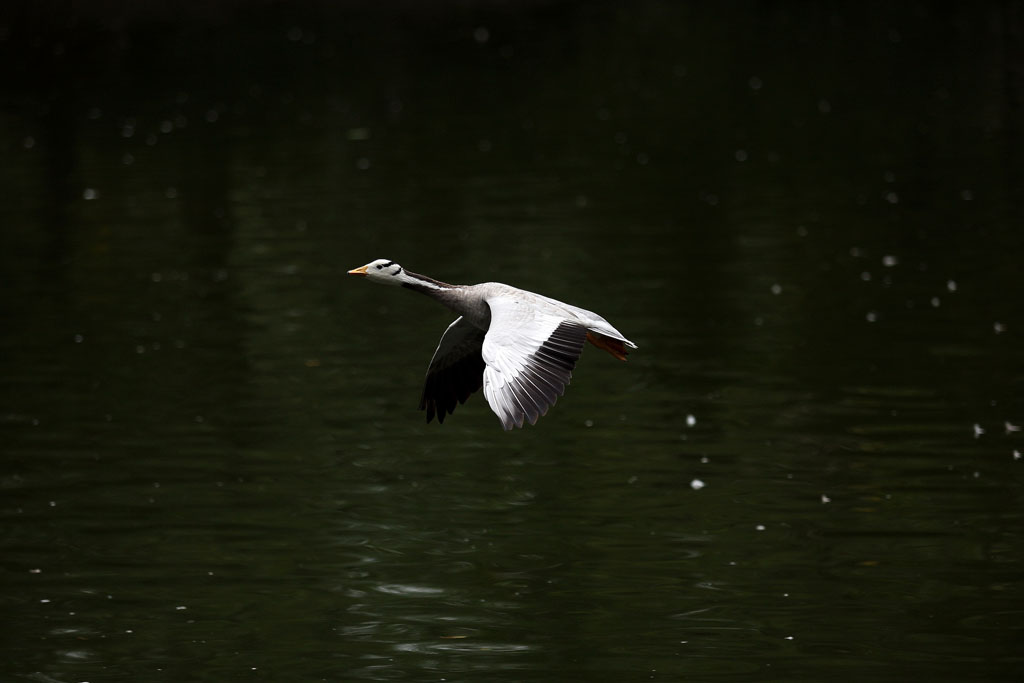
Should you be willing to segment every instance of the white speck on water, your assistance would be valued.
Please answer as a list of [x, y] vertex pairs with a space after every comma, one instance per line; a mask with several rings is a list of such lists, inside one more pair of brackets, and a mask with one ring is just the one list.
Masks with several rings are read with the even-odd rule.
[[178, 196], [178, 190], [174, 187], [168, 187], [165, 191], [165, 197], [168, 199], [176, 199]]
[[490, 37], [489, 31], [486, 27], [480, 26], [475, 29], [473, 35], [474, 41], [480, 44], [484, 44], [488, 42]]
[[181, 605], [175, 607], [175, 609], [179, 611], [188, 609], [187, 608], [187, 606]]
[[773, 295], [780, 295], [782, 292], [782, 287], [780, 283], [776, 283], [771, 286], [770, 290]]
[[893, 204], [897, 204], [899, 201], [899, 197], [897, 193], [893, 191], [889, 191], [891, 192], [886, 193], [885, 198], [888, 203]]
[[32, 149], [35, 145], [35, 140], [33, 136], [26, 136], [23, 140], [22, 144], [24, 149]]
[[41, 574], [42, 570], [38, 568], [33, 568], [35, 569], [30, 569], [29, 572], [31, 574]]
[[946, 284], [947, 290], [950, 292], [956, 292], [958, 288], [957, 283], [953, 280], [948, 280]]
[[932, 297], [930, 301], [932, 307], [936, 308], [940, 307], [941, 303], [941, 301], [939, 297]]
[[690, 483], [691, 488], [694, 490], [699, 490], [705, 487], [705, 483], [699, 479], [693, 479]]
[[696, 417], [689, 413], [686, 417], [686, 424], [688, 427], [692, 427], [696, 425]]
[[830, 113], [832, 109], [831, 105], [829, 101], [824, 99], [820, 99], [817, 104], [818, 109], [820, 113], [825, 114]]
[[215, 109], [209, 109], [205, 115], [205, 120], [209, 123], [214, 123], [218, 120], [219, 116], [219, 112]]
[[985, 433], [985, 429], [981, 427], [977, 422], [973, 426], [973, 435], [976, 440], [978, 438]]
[[734, 154], [736, 161], [741, 162], [745, 162], [748, 158], [748, 153], [742, 149], [737, 149]]
[[882, 261], [883, 265], [886, 267], [893, 267], [898, 265], [899, 261], [897, 256], [891, 255], [884, 255]]
[[171, 120], [165, 119], [160, 124], [159, 128], [160, 132], [164, 134], [168, 134], [174, 130], [174, 124]]
[[1002, 323], [997, 321], [993, 325], [993, 329], [996, 334], [1000, 334], [1006, 331], [1006, 326]]
[[629, 484], [633, 484], [637, 482], [638, 481], [638, 477], [634, 475], [635, 476], [630, 476], [627, 480], [628, 485]]
[[123, 165], [128, 166], [132, 165], [135, 161], [135, 157], [130, 153], [125, 153], [122, 157], [121, 161]]
[[960, 194], [962, 200], [967, 201], [971, 201], [974, 197], [974, 193], [969, 189], [963, 189]]
[[586, 419], [584, 422], [585, 427], [589, 428], [594, 426], [594, 421], [591, 419]]
[[1015, 425], [1005, 420], [1004, 425], [1005, 433], [1008, 434], [1021, 431], [1022, 428], [1018, 425]]
[[52, 601], [49, 599], [40, 599], [40, 603], [47, 604], [45, 603], [49, 603]]
[[1012, 456], [1014, 460], [1021, 460], [1022, 456], [1021, 452], [1017, 450], [1012, 451]]
[[636, 155], [636, 161], [638, 165], [647, 165], [650, 161], [650, 155], [645, 152], [641, 152]]
[[869, 311], [865, 316], [867, 321], [868, 322], [872, 323], [877, 321], [877, 313], [873, 311]]
[[872, 277], [871, 273], [867, 271], [863, 271], [860, 276], [861, 280], [866, 282], [871, 281]]
[[827, 504], [831, 502], [832, 500], [830, 497], [825, 494], [821, 494], [821, 503], [823, 504]]
[[783, 638], [787, 640], [794, 640], [794, 637], [792, 636], [787, 636]]
[[764, 531], [766, 530], [766, 526], [762, 524], [759, 524], [755, 526], [755, 530], [758, 531]]
[[979, 471], [975, 471], [974, 473], [973, 471], [973, 478], [977, 479], [980, 478], [981, 474]]
[[52, 500], [50, 501], [49, 502], [49, 506], [52, 507], [56, 507], [57, 503], [57, 502]]
[[365, 157], [360, 157], [356, 163], [356, 167], [360, 170], [366, 170], [370, 168], [371, 163], [369, 159]]
[[74, 342], [78, 344], [82, 343], [84, 340], [84, 336], [81, 334], [75, 334], [74, 337]]
[[84, 200], [95, 200], [98, 196], [98, 191], [94, 188], [85, 188], [82, 195]]
[[763, 86], [763, 80], [756, 76], [751, 76], [748, 81], [748, 85], [750, 89], [756, 91], [760, 90]]
[[706, 464], [709, 463], [709, 458], [706, 456], [701, 456], [700, 461], [702, 464]]

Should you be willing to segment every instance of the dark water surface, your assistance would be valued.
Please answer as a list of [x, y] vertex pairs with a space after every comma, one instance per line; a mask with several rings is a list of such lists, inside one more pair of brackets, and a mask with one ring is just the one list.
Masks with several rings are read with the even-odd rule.
[[[1024, 255], [1024, 10], [1019, 2], [979, 3], [944, 12], [927, 4], [807, 6], [803, 3], [452, 3], [440, 7], [226, 2], [189, 9], [142, 3], [125, 12], [55, 3], [13, 4], [0, 13], [0, 56], [8, 67], [0, 94], [0, 542], [0, 678], [36, 681], [417, 680], [786, 681], [1018, 680], [1023, 667], [1024, 361], [1021, 259]], [[624, 364], [588, 347], [566, 395], [537, 426], [506, 434], [479, 394], [441, 427], [416, 410], [425, 365], [452, 315], [419, 295], [348, 278], [344, 271], [381, 256], [449, 282], [504, 281], [600, 312], [641, 347]]]

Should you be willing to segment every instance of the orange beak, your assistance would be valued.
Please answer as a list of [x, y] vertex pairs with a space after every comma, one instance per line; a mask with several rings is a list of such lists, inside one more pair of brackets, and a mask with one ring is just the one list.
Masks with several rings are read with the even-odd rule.
[[348, 274], [355, 275], [360, 275], [365, 276], [367, 273], [367, 266], [364, 266], [350, 270], [349, 269]]

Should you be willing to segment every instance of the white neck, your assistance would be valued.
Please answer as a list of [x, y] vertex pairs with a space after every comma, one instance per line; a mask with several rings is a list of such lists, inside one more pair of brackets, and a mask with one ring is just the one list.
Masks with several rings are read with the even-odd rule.
[[443, 290], [452, 287], [452, 286], [415, 273], [414, 274], [404, 269], [390, 279], [396, 284], [416, 289]]
[[442, 282], [429, 277], [408, 271], [403, 268], [399, 273], [388, 279], [396, 284], [425, 293], [432, 291], [438, 292], [445, 291], [457, 288], [457, 286]]

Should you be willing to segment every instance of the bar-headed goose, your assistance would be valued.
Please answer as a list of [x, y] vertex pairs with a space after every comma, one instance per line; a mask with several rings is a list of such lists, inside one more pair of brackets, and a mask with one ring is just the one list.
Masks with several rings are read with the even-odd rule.
[[638, 348], [598, 314], [559, 301], [500, 283], [453, 285], [405, 270], [392, 260], [380, 259], [347, 272], [366, 277], [373, 282], [403, 286], [429, 296], [459, 314], [443, 335], [427, 369], [425, 385], [419, 408], [426, 411], [427, 423], [436, 415], [440, 423], [482, 385], [486, 400], [506, 430], [522, 426], [525, 420], [534, 425], [564, 391], [586, 340], [621, 360], [626, 360], [627, 348]]

